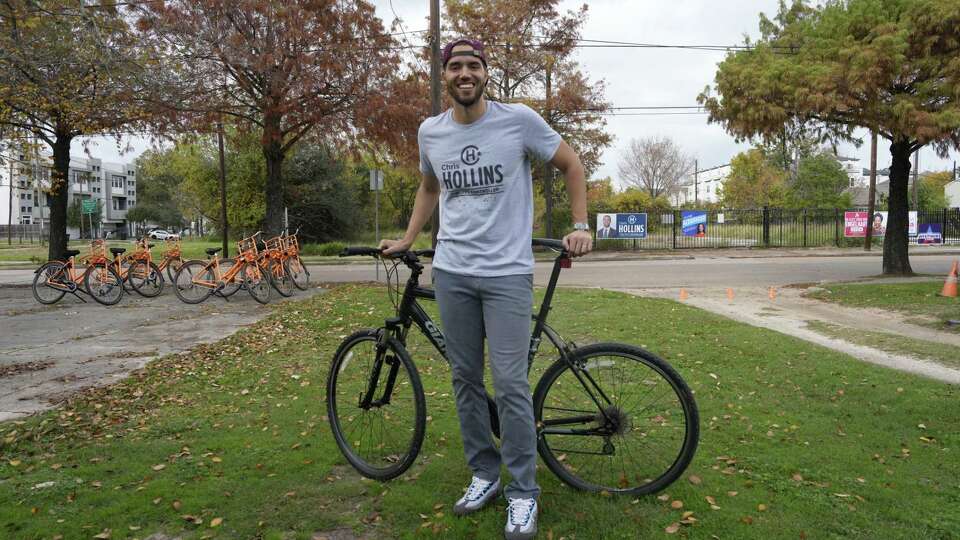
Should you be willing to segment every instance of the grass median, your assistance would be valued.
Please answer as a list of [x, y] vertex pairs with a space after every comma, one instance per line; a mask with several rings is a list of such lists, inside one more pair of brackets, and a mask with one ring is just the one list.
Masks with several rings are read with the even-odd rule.
[[[155, 533], [188, 538], [305, 538], [343, 528], [363, 538], [401, 537], [494, 538], [502, 535], [504, 503], [466, 518], [455, 518], [450, 509], [470, 476], [465, 469], [447, 367], [421, 336], [411, 338], [411, 352], [423, 378], [430, 418], [421, 457], [406, 475], [386, 485], [361, 479], [338, 453], [325, 418], [324, 387], [330, 357], [341, 339], [359, 327], [379, 325], [391, 308], [383, 287], [351, 285], [305, 301], [278, 305], [271, 317], [234, 336], [185, 354], [164, 357], [109, 389], [92, 390], [49, 413], [0, 427], [0, 536], [7, 538], [145, 538]], [[541, 466], [538, 477], [543, 490], [540, 538], [641, 538], [673, 535], [690, 538], [948, 538], [960, 529], [960, 460], [955, 459], [960, 437], [955, 427], [960, 421], [959, 388], [882, 368], [769, 331], [750, 327], [671, 301], [639, 298], [605, 291], [558, 290], [550, 322], [566, 337], [580, 344], [612, 340], [636, 343], [660, 354], [678, 368], [696, 394], [702, 417], [701, 446], [685, 477], [658, 495], [633, 499], [572, 491]], [[534, 379], [547, 365], [540, 361], [533, 372]]]
[[943, 280], [902, 283], [878, 283], [832, 284], [823, 285], [806, 293], [807, 297], [857, 308], [873, 308], [896, 311], [909, 316], [911, 322], [933, 328], [960, 331], [960, 326], [947, 326], [947, 320], [960, 320], [960, 299], [940, 296], [943, 285]]

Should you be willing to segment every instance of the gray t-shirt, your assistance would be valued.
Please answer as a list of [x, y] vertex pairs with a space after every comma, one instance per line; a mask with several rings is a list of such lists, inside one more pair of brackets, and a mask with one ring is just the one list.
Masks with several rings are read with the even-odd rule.
[[534, 264], [531, 246], [533, 219], [533, 203], [530, 155], [545, 161], [552, 159], [562, 139], [535, 111], [522, 104], [506, 104], [488, 101], [486, 113], [472, 124], [460, 124], [453, 119], [452, 110], [426, 120], [421, 124], [418, 135], [421, 172], [437, 177], [441, 187], [440, 208], [440, 224], [434, 267], [455, 274], [474, 276], [501, 276], [533, 273]]

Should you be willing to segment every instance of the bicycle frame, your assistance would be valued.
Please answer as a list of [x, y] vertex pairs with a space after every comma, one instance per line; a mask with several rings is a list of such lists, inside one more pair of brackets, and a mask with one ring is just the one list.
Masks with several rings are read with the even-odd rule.
[[256, 244], [256, 237], [262, 233], [258, 232], [252, 236], [238, 241], [238, 255], [234, 258], [235, 264], [225, 273], [221, 273], [219, 256], [215, 254], [211, 256], [211, 261], [205, 265], [203, 271], [198, 275], [202, 275], [209, 271], [213, 270], [214, 281], [204, 280], [194, 276], [191, 281], [194, 284], [213, 289], [217, 289], [228, 283], [236, 281], [236, 277], [248, 264], [255, 270], [257, 279], [262, 278], [258, 262], [259, 256]]
[[[441, 329], [426, 312], [417, 300], [422, 299], [435, 300], [435, 290], [419, 285], [419, 278], [424, 268], [414, 256], [405, 255], [407, 265], [411, 270], [398, 310], [398, 315], [385, 321], [385, 332], [381, 333], [377, 347], [377, 353], [366, 391], [360, 400], [359, 406], [364, 409], [381, 406], [389, 403], [395, 379], [400, 366], [396, 359], [384, 358], [386, 338], [392, 337], [405, 346], [410, 327], [415, 324], [446, 361], [450, 363], [446, 353], [445, 339]], [[546, 322], [561, 269], [571, 267], [570, 257], [563, 251], [555, 260], [549, 281], [538, 313], [533, 315], [534, 326], [528, 351], [528, 374], [540, 346], [544, 333], [559, 353], [559, 358], [571, 366], [571, 370], [607, 422], [612, 422], [604, 403], [608, 405], [612, 402], [585, 368], [572, 361], [571, 356], [576, 347], [569, 344]], [[579, 424], [596, 419], [596, 415], [571, 417], [545, 423], [538, 431], [561, 434], [597, 434], [592, 430], [557, 429], [554, 425]], [[385, 360], [391, 366], [387, 381], [379, 400], [373, 399]]]

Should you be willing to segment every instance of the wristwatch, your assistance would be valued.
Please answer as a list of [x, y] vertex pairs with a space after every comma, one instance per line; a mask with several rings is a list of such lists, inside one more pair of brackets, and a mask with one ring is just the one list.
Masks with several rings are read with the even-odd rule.
[[584, 222], [573, 223], [573, 228], [578, 231], [589, 231], [590, 229], [589, 224]]

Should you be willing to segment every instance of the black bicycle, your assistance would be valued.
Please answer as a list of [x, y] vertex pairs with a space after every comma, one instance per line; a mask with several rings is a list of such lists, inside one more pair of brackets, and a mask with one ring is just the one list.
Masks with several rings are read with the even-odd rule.
[[[539, 312], [534, 315], [527, 370], [531, 367], [544, 334], [555, 349], [556, 357], [537, 382], [532, 398], [538, 436], [538, 452], [548, 468], [566, 483], [578, 489], [637, 495], [657, 492], [676, 480], [691, 462], [699, 441], [699, 416], [693, 395], [681, 376], [665, 361], [639, 347], [620, 343], [599, 343], [578, 347], [565, 341], [546, 321], [561, 269], [570, 267], [572, 261], [559, 240], [534, 238], [533, 245], [559, 251]], [[366, 477], [385, 481], [401, 475], [415, 462], [424, 438], [427, 413], [424, 392], [417, 369], [405, 346], [409, 330], [414, 324], [446, 360], [446, 349], [442, 331], [419, 304], [417, 299], [435, 299], [434, 291], [418, 284], [424, 268], [419, 257], [433, 257], [433, 249], [394, 254], [392, 270], [394, 277], [401, 262], [412, 272], [396, 305], [396, 316], [387, 319], [381, 328], [359, 330], [343, 340], [334, 355], [327, 382], [327, 411], [335, 441], [348, 462]], [[378, 247], [349, 247], [340, 256], [363, 255], [381, 257]], [[499, 423], [494, 400], [487, 396], [493, 433], [499, 438]]]

